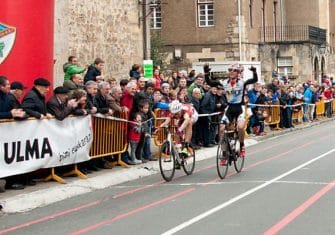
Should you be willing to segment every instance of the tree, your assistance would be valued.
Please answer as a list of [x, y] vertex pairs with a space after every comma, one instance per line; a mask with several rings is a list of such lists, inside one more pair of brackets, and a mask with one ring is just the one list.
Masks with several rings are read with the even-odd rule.
[[166, 66], [166, 61], [165, 61], [168, 54], [169, 53], [164, 52], [163, 47], [164, 49], [164, 42], [160, 36], [159, 34], [152, 34], [150, 39], [151, 43], [151, 59], [153, 60], [153, 64], [155, 65], [159, 65], [163, 70]]

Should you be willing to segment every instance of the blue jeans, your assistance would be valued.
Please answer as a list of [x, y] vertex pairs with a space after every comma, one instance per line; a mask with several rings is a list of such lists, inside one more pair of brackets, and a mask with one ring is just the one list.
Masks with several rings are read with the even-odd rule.
[[148, 135], [148, 137], [145, 137], [144, 141], [144, 145], [143, 149], [142, 158], [146, 159], [147, 160], [152, 159], [151, 146], [151, 139]]

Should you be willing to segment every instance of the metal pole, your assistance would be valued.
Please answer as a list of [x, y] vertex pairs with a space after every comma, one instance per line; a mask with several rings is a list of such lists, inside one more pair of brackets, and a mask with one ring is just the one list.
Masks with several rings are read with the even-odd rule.
[[147, 0], [143, 0], [142, 5], [142, 10], [143, 14], [142, 15], [143, 31], [143, 54], [144, 60], [148, 59], [148, 54], [147, 49], [148, 51], [147, 38], [147, 6]]
[[239, 61], [242, 61], [242, 38], [240, 37], [242, 37], [241, 33], [242, 35], [241, 22], [241, 4], [240, 0], [238, 0], [238, 24], [239, 40]]

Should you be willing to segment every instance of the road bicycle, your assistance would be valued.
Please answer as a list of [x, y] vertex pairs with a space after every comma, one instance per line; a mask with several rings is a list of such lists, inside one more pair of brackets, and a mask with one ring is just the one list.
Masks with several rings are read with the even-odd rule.
[[238, 134], [236, 125], [236, 121], [235, 121], [229, 125], [225, 125], [224, 135], [223, 136], [220, 140], [218, 145], [216, 161], [217, 168], [217, 172], [220, 178], [223, 179], [226, 177], [228, 170], [228, 166], [232, 164], [232, 162], [233, 162], [236, 172], [241, 172], [244, 165], [244, 157], [240, 157], [239, 148], [240, 147], [238, 138]]
[[180, 144], [177, 144], [173, 137], [174, 137], [169, 127], [163, 127], [167, 134], [167, 138], [162, 144], [160, 148], [159, 155], [159, 165], [161, 174], [165, 181], [169, 182], [173, 179], [176, 169], [180, 169], [182, 167], [186, 175], [189, 175], [193, 173], [195, 166], [195, 154], [194, 149], [190, 146], [185, 147], [185, 144], [183, 138]]

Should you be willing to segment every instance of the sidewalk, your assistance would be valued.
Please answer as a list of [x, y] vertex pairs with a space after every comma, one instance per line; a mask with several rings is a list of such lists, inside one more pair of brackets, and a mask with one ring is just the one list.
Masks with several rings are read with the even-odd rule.
[[[139, 165], [130, 166], [130, 168], [116, 167], [110, 170], [102, 170], [88, 175], [88, 179], [84, 180], [77, 177], [66, 177], [67, 184], [61, 184], [54, 182], [38, 182], [36, 186], [29, 186], [22, 190], [8, 190], [4, 193], [0, 193], [0, 203], [3, 207], [3, 212], [8, 213], [24, 212], [72, 197], [97, 190], [106, 188], [110, 186], [126, 182], [154, 174], [159, 173], [159, 168], [158, 161], [154, 161]], [[286, 129], [275, 131], [269, 131], [267, 135], [263, 136], [249, 136], [245, 141], [245, 145], [248, 146], [254, 145], [265, 139], [285, 134], [292, 131], [296, 131], [333, 120], [333, 118], [327, 118], [316, 122], [298, 125], [296, 128]], [[210, 158], [216, 155], [216, 146], [209, 148], [203, 148], [196, 151], [196, 160], [199, 161]]]

